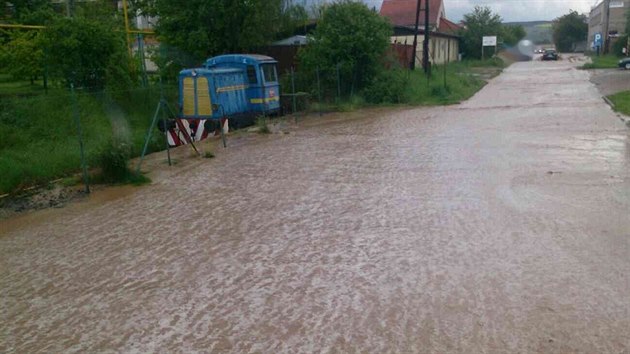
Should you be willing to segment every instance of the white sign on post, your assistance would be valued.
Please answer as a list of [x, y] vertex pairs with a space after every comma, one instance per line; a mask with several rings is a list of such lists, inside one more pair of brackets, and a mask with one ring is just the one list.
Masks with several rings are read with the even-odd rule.
[[483, 39], [483, 46], [496, 46], [497, 44], [497, 37], [495, 36], [484, 36]]

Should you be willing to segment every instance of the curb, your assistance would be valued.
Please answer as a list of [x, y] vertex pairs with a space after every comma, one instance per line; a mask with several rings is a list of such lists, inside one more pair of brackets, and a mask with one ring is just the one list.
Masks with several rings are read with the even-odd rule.
[[615, 104], [609, 99], [607, 98], [609, 97], [603, 96], [602, 95], [603, 100], [612, 108], [614, 109], [615, 108]]
[[[626, 117], [626, 116], [618, 112], [616, 112], [619, 118], [626, 126], [630, 128], [630, 117]], [[608, 97], [604, 96], [602, 96], [602, 98], [614, 111], [615, 105]]]

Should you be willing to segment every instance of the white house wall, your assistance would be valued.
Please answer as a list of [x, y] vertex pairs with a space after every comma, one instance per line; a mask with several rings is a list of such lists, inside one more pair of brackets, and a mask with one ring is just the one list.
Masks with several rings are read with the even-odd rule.
[[[431, 63], [440, 65], [448, 61], [449, 62], [457, 61], [459, 56], [459, 41], [454, 38], [432, 36], [430, 37], [429, 50], [429, 55]], [[423, 52], [423, 47], [424, 35], [418, 35], [418, 44], [416, 52], [416, 65], [418, 68], [421, 64]], [[391, 43], [395, 43], [412, 45], [415, 37], [411, 35], [409, 36], [395, 36], [391, 37]], [[449, 46], [450, 48], [450, 54], [449, 51]]]

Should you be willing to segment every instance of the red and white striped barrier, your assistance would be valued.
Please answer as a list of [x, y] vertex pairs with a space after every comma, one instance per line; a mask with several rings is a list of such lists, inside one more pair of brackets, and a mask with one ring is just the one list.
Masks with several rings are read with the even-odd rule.
[[[187, 144], [205, 139], [209, 136], [216, 136], [220, 135], [219, 121], [215, 120], [185, 119], [177, 118], [169, 123], [167, 136], [169, 145], [173, 147]], [[220, 120], [224, 135], [229, 131], [229, 124], [227, 119], [223, 118]]]

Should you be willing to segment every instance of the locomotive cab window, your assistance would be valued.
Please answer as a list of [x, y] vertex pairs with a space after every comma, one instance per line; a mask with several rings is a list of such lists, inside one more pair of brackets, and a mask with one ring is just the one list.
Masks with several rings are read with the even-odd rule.
[[264, 81], [267, 82], [277, 82], [276, 64], [263, 64], [261, 66], [263, 73]]
[[247, 75], [249, 84], [258, 84], [258, 81], [256, 73], [256, 68], [252, 65], [248, 65], [247, 68]]

